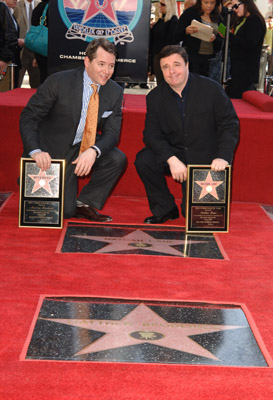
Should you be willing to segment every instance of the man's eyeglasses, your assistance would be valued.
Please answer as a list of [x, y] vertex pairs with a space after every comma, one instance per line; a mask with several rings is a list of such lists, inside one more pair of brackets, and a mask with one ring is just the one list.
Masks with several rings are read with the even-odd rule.
[[164, 3], [160, 2], [160, 6], [165, 7], [167, 5]]
[[244, 4], [241, 2], [238, 3], [232, 6], [232, 10], [237, 10], [241, 4]]

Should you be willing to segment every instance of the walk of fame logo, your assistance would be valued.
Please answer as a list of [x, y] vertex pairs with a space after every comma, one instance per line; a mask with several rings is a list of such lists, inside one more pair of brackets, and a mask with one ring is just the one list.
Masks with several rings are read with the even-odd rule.
[[181, 257], [191, 257], [213, 259], [222, 259], [224, 258], [214, 237], [212, 234], [189, 235], [185, 234], [185, 228], [175, 227], [150, 227], [138, 225], [104, 224], [67, 222], [66, 233], [62, 240], [61, 253], [82, 253], [131, 255], [135, 254], [144, 255]]
[[237, 305], [220, 305], [203, 303], [124, 300], [118, 299], [107, 299], [72, 297], [43, 297], [39, 311], [39, 315], [34, 327], [31, 338], [22, 359], [45, 359], [49, 360], [125, 362], [194, 364], [213, 365], [246, 366], [258, 366], [267, 367], [268, 363], [260, 349], [245, 315], [241, 307]]
[[139, 340], [144, 341], [149, 341], [158, 340], [164, 338], [164, 335], [158, 332], [148, 331], [138, 331], [134, 332], [131, 332], [130, 335], [132, 337]]
[[64, 23], [67, 26], [66, 39], [78, 39], [89, 42], [96, 38], [104, 37], [112, 41], [116, 44], [135, 41], [132, 31], [137, 24], [141, 15], [143, 4], [143, 0], [58, 0], [58, 6], [60, 15]]

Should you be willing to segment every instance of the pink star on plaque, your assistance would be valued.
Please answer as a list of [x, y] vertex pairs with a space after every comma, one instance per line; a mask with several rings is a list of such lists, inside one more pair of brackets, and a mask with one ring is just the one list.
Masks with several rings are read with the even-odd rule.
[[47, 176], [46, 171], [43, 171], [39, 170], [39, 172], [37, 175], [33, 175], [29, 174], [28, 175], [35, 183], [31, 193], [33, 194], [34, 193], [40, 189], [42, 188], [46, 190], [50, 195], [52, 195], [52, 191], [50, 186], [49, 184], [52, 180], [56, 178], [56, 175], [48, 175]]
[[116, 25], [118, 25], [118, 21], [116, 15], [113, 5], [113, 3], [117, 0], [103, 0], [103, 4], [100, 4], [99, 0], [87, 0], [89, 1], [89, 5], [87, 8], [83, 18], [82, 23], [86, 22], [97, 15], [97, 14], [102, 13], [108, 18], [113, 21]]
[[207, 176], [205, 180], [203, 181], [196, 181], [197, 184], [202, 187], [202, 189], [199, 199], [201, 199], [208, 194], [212, 195], [214, 197], [218, 200], [219, 200], [218, 194], [217, 193], [216, 188], [224, 182], [222, 181], [213, 181], [210, 171], [209, 171]]

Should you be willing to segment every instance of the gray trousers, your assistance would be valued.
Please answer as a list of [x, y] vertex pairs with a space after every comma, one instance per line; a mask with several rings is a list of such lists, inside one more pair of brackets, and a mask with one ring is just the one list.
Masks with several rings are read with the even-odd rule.
[[[102, 209], [106, 200], [125, 167], [126, 163], [126, 155], [117, 148], [114, 148], [106, 154], [96, 159], [91, 171], [91, 176], [88, 184], [84, 186], [78, 197], [78, 200], [85, 204], [93, 206], [100, 210]], [[64, 218], [72, 218], [75, 214], [77, 205], [78, 179], [74, 172], [76, 166], [72, 163], [77, 157], [79, 152], [80, 144], [76, 144], [78, 145], [72, 146], [66, 158], [65, 180], [64, 197]]]

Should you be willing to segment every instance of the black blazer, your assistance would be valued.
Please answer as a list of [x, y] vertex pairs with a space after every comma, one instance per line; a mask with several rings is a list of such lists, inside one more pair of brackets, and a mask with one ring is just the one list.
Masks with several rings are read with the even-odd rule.
[[18, 46], [19, 30], [19, 24], [16, 29], [13, 19], [10, 14], [8, 7], [3, 3], [0, 2], [0, 60], [7, 62], [11, 61], [20, 67], [20, 47]]
[[210, 164], [214, 158], [221, 158], [231, 163], [233, 158], [233, 154], [239, 137], [239, 123], [238, 118], [231, 102], [220, 85], [218, 83], [200, 75], [190, 73], [190, 78], [187, 96], [185, 117], [184, 118], [184, 130], [182, 125], [182, 121], [178, 104], [173, 91], [168, 84], [164, 81], [149, 93], [147, 97], [147, 110], [144, 133], [144, 144], [156, 154], [158, 162], [163, 163], [169, 158], [174, 155], [178, 156], [183, 153], [186, 158], [186, 162], [192, 164]]
[[[21, 114], [20, 121], [20, 130], [23, 142], [25, 156], [35, 149], [40, 149], [49, 153], [52, 158], [56, 158], [65, 159], [67, 154], [73, 143], [80, 118], [82, 106], [83, 82], [83, 67], [78, 69], [63, 71], [50, 75], [31, 98]], [[123, 92], [120, 86], [110, 79], [105, 85], [100, 87], [99, 94], [98, 130], [102, 133], [97, 135], [96, 144], [100, 149], [103, 155], [117, 145], [119, 138], [121, 123], [121, 108]]]
[[230, 32], [230, 48], [231, 70], [232, 78], [236, 80], [243, 80], [252, 83], [257, 83], [259, 79], [260, 60], [263, 42], [265, 34], [265, 27], [260, 18], [256, 15], [250, 15], [239, 29], [235, 35]]

